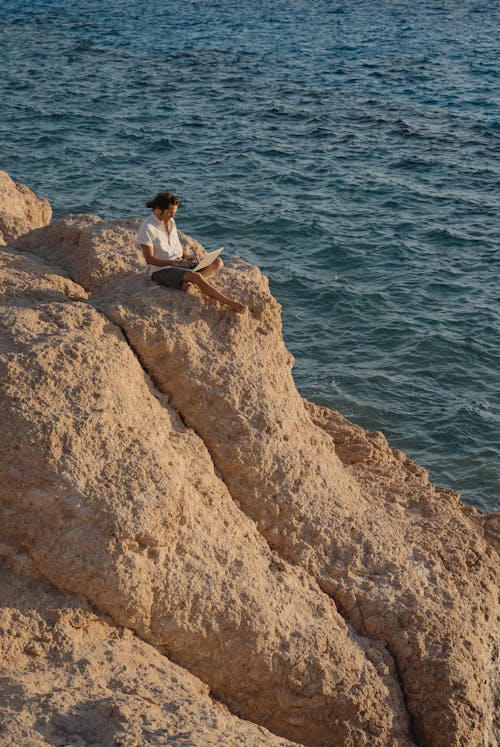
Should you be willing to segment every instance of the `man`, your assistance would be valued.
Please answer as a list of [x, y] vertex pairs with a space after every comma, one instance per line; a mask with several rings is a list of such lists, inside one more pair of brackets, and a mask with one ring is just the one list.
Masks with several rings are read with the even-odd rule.
[[205, 295], [218, 301], [240, 314], [246, 310], [245, 306], [225, 296], [206, 280], [220, 270], [224, 265], [219, 256], [208, 267], [193, 273], [192, 268], [196, 266], [197, 260], [185, 259], [174, 219], [180, 199], [169, 191], [159, 193], [145, 205], [153, 210], [151, 215], [142, 222], [138, 232], [138, 239], [148, 267], [148, 274], [155, 282], [166, 287], [186, 290], [191, 282]]

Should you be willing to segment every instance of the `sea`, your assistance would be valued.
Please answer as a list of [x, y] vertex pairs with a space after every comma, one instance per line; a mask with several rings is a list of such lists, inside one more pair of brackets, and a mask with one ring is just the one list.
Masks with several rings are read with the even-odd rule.
[[182, 198], [176, 224], [210, 249], [224, 244], [226, 258], [241, 257], [260, 266], [283, 309], [284, 340], [295, 358], [294, 375], [298, 389], [309, 400], [336, 409], [366, 429], [383, 431], [391, 445], [425, 467], [436, 485], [460, 491], [464, 500], [484, 511], [498, 510], [500, 490], [500, 63], [500, 0], [187, 0], [30, 0], [0, 0], [0, 168], [50, 200], [56, 217], [79, 211], [115, 218], [147, 215], [144, 202], [160, 190], [170, 189]]

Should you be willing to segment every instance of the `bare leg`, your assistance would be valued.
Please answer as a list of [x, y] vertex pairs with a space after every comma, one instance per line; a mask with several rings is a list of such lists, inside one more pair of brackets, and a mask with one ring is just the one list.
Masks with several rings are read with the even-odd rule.
[[238, 313], [243, 313], [247, 307], [225, 296], [221, 293], [213, 286], [207, 282], [203, 276], [201, 271], [198, 273], [189, 271], [184, 274], [184, 282], [195, 284], [203, 294], [218, 301], [223, 304], [231, 308]]
[[223, 261], [218, 256], [212, 263], [205, 268], [199, 271], [199, 274], [205, 278], [209, 278], [217, 272], [221, 270], [223, 266]]

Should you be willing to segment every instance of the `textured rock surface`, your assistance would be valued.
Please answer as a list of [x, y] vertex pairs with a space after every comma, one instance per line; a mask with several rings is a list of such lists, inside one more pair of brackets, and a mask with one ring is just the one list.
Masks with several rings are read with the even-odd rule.
[[294, 743], [275, 737], [262, 728], [236, 718], [223, 706], [209, 698], [209, 688], [125, 629], [119, 628], [95, 613], [83, 599], [57, 592], [40, 579], [26, 577], [26, 563], [14, 555], [14, 565], [23, 565], [21, 574], [11, 571], [12, 557], [0, 563], [0, 655], [1, 659], [0, 726], [0, 746], [41, 747], [57, 745], [113, 747], [159, 747], [175, 744], [197, 747], [246, 745], [250, 747], [285, 747]]
[[0, 170], [0, 245], [4, 245], [35, 228], [41, 227], [49, 223], [52, 215], [52, 209], [47, 199], [38, 199], [34, 193], [25, 185], [15, 183], [5, 171]]
[[381, 433], [367, 433], [332, 411], [303, 402], [290, 374], [292, 359], [283, 344], [279, 309], [258, 269], [241, 262], [231, 262], [215, 280], [221, 289], [246, 303], [250, 311], [240, 317], [199, 295], [156, 287], [146, 279], [134, 236], [136, 221], [102, 221], [92, 216], [72, 216], [24, 236], [2, 253], [2, 333], [0, 371], [8, 416], [1, 429], [5, 479], [0, 492], [3, 541], [28, 553], [39, 570], [59, 588], [82, 593], [117, 623], [132, 629], [202, 679], [234, 711], [290, 739], [312, 745], [495, 745], [493, 696], [497, 674], [497, 556], [492, 544], [496, 520], [463, 505], [455, 494], [434, 489], [423, 470], [389, 447]]
[[53, 268], [31, 255], [5, 249], [0, 253], [0, 318], [2, 322], [0, 377], [6, 414], [0, 423], [0, 444], [3, 454], [0, 539], [9, 546], [26, 548], [41, 573], [60, 589], [81, 593], [118, 624], [129, 627], [206, 682], [214, 694], [237, 713], [291, 739], [312, 744], [407, 744], [408, 725], [400, 688], [385, 649], [356, 634], [339, 615], [333, 603], [301, 569], [296, 570], [271, 551], [253, 523], [236, 505], [216, 471], [205, 445], [152, 386], [118, 328], [90, 304], [80, 286], [54, 274]]

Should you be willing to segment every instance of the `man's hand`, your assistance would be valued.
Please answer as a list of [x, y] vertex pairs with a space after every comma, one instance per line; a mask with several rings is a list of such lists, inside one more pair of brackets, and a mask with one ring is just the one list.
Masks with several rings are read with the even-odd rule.
[[154, 256], [154, 251], [152, 246], [140, 244], [147, 264], [160, 268], [171, 267], [178, 267], [190, 269], [197, 266], [198, 260], [188, 259], [168, 260], [168, 261], [160, 259]]

